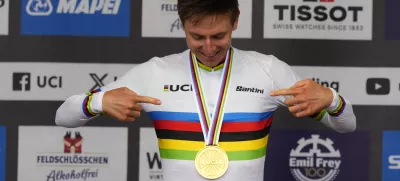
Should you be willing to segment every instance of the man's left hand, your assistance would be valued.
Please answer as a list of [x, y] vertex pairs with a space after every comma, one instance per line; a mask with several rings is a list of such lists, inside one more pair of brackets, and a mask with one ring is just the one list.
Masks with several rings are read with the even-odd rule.
[[298, 82], [290, 88], [286, 89], [282, 89], [276, 90], [271, 92], [270, 96], [281, 96], [290, 95], [294, 97], [288, 98], [283, 102], [288, 106], [290, 112], [297, 117], [301, 117], [310, 116], [320, 112], [321, 111], [331, 105], [333, 99], [333, 95], [330, 89], [321, 85], [310, 79], [306, 79]]

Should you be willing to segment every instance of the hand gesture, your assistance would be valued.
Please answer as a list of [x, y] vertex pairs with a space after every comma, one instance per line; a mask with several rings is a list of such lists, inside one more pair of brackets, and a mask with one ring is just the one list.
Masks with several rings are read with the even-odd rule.
[[320, 112], [321, 111], [326, 108], [330, 105], [333, 99], [333, 95], [330, 89], [319, 84], [310, 79], [302, 80], [291, 87], [287, 89], [282, 89], [271, 92], [270, 96], [279, 96], [290, 95], [293, 97], [285, 99], [284, 103], [288, 106], [289, 111], [296, 117], [301, 117], [310, 116]]
[[102, 100], [103, 110], [104, 113], [121, 121], [133, 121], [141, 115], [142, 107], [139, 103], [147, 103], [156, 105], [160, 105], [161, 101], [155, 98], [150, 97], [146, 96], [141, 96], [127, 88], [123, 87], [124, 88], [120, 88], [105, 92]]

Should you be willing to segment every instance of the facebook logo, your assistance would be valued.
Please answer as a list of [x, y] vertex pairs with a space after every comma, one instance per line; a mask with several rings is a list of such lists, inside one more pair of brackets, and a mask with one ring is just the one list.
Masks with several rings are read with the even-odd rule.
[[13, 73], [13, 90], [16, 91], [30, 91], [31, 87], [31, 77], [30, 73]]

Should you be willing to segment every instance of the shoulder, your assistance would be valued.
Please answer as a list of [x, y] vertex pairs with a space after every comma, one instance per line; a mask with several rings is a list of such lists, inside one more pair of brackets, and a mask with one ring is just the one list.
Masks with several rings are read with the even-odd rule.
[[189, 50], [186, 50], [176, 53], [158, 57], [154, 57], [149, 60], [149, 62], [150, 62], [159, 68], [163, 68], [161, 69], [172, 67], [176, 67], [180, 65], [185, 62], [185, 61], [189, 55]]
[[256, 51], [246, 50], [235, 49], [237, 48], [233, 49], [238, 53], [239, 58], [245, 61], [245, 63], [251, 64], [253, 65], [262, 67], [265, 71], [269, 72], [273, 70], [273, 69], [284, 70], [289, 70], [290, 66], [285, 62], [281, 60], [275, 56], [270, 54], [264, 54]]

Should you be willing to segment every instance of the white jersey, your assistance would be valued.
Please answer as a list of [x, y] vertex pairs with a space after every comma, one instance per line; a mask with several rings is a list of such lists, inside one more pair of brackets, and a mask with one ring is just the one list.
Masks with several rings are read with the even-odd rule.
[[[61, 126], [70, 127], [82, 126], [101, 112], [101, 100], [104, 92], [115, 88], [126, 87], [140, 95], [150, 96], [162, 100], [162, 105], [142, 104], [143, 108], [151, 116], [157, 136], [160, 154], [163, 166], [163, 181], [203, 181], [207, 180], [198, 174], [195, 168], [194, 160], [197, 153], [205, 144], [202, 129], [200, 125], [197, 105], [194, 96], [189, 62], [190, 50], [184, 52], [163, 57], [156, 57], [144, 63], [135, 66], [118, 80], [103, 87], [90, 96], [84, 94], [71, 96], [57, 111], [56, 124]], [[245, 51], [233, 48], [232, 71], [225, 106], [225, 112], [218, 145], [227, 153], [229, 160], [229, 167], [226, 173], [217, 181], [263, 181], [265, 155], [272, 121], [277, 108], [284, 105], [284, 96], [272, 97], [268, 94], [274, 90], [290, 87], [300, 80], [288, 65], [273, 56], [265, 55], [252, 51]], [[356, 123], [351, 104], [331, 89], [335, 96], [331, 106], [313, 118], [339, 132], [354, 131]], [[209, 110], [214, 110], [220, 86], [221, 74], [223, 64], [212, 69], [200, 64], [200, 73], [206, 98], [206, 104]]]

